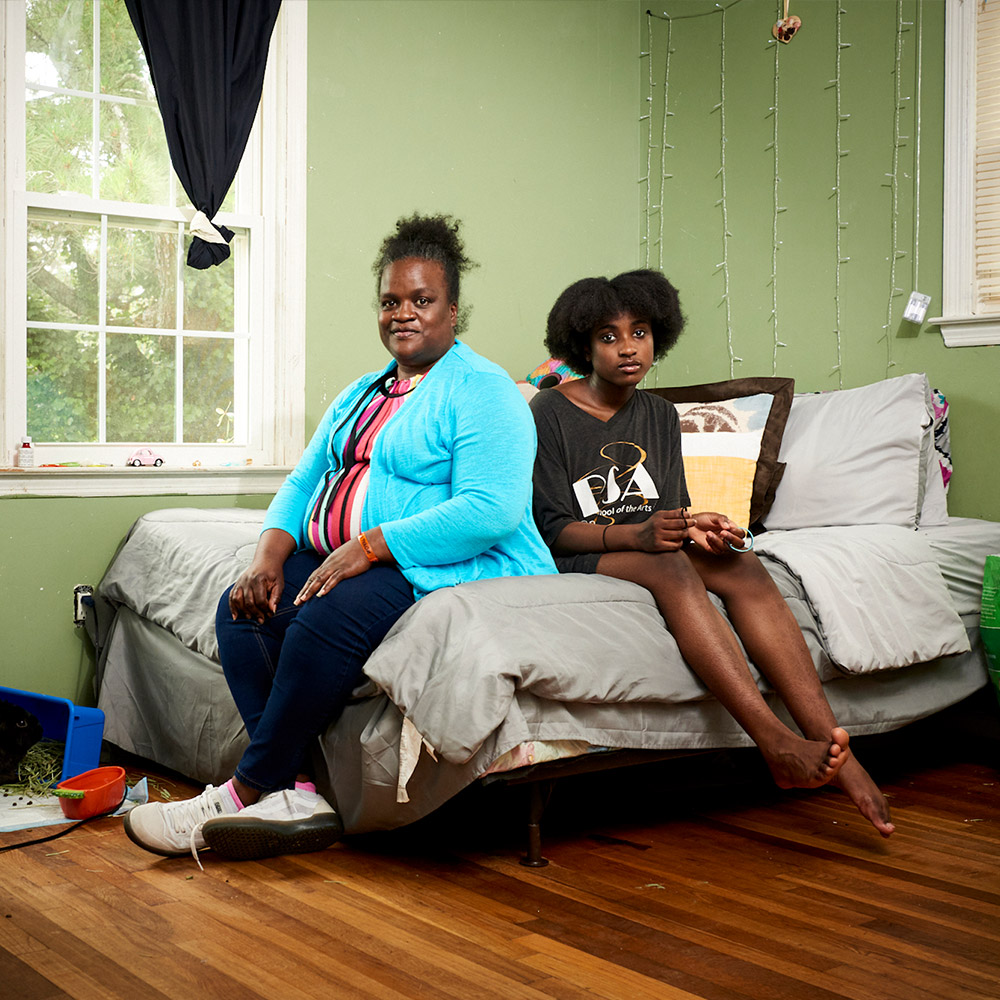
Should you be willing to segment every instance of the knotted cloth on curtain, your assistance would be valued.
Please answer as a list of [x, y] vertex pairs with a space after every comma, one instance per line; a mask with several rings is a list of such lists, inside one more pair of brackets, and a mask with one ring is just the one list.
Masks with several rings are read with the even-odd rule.
[[233, 232], [210, 221], [219, 209], [233, 181], [247, 143], [261, 94], [269, 42], [281, 0], [124, 0], [147, 60], [174, 170], [197, 212], [190, 227], [194, 236], [188, 251], [187, 264], [203, 270], [228, 258]]

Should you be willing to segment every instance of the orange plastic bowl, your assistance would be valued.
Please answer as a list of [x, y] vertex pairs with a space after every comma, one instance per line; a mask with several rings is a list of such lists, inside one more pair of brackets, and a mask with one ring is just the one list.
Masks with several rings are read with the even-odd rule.
[[84, 798], [60, 798], [61, 808], [67, 818], [79, 820], [113, 811], [119, 806], [124, 798], [126, 783], [124, 769], [118, 766], [104, 766], [76, 775], [58, 783], [57, 788], [84, 791]]

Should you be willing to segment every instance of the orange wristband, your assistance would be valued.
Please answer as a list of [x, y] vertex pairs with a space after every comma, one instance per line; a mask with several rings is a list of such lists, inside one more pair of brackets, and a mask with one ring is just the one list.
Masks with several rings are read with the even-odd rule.
[[378, 562], [378, 558], [364, 532], [361, 532], [358, 537], [358, 540], [369, 562], [374, 563]]

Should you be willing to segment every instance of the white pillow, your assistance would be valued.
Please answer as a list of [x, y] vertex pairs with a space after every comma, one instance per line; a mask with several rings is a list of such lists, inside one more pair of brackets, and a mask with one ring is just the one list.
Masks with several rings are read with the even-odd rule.
[[910, 374], [853, 389], [811, 394], [796, 394], [786, 424], [778, 461], [787, 463], [772, 506], [764, 522], [768, 529], [775, 529], [880, 523], [916, 528], [923, 504], [929, 457], [933, 450], [933, 414], [929, 385], [925, 374]]

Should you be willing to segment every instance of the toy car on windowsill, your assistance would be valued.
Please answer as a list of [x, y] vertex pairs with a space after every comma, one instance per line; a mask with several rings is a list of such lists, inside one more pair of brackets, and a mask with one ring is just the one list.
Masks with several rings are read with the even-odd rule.
[[127, 460], [127, 465], [135, 467], [146, 466], [153, 466], [160, 467], [164, 462], [163, 457], [156, 453], [151, 448], [143, 447], [135, 450], [130, 454]]

